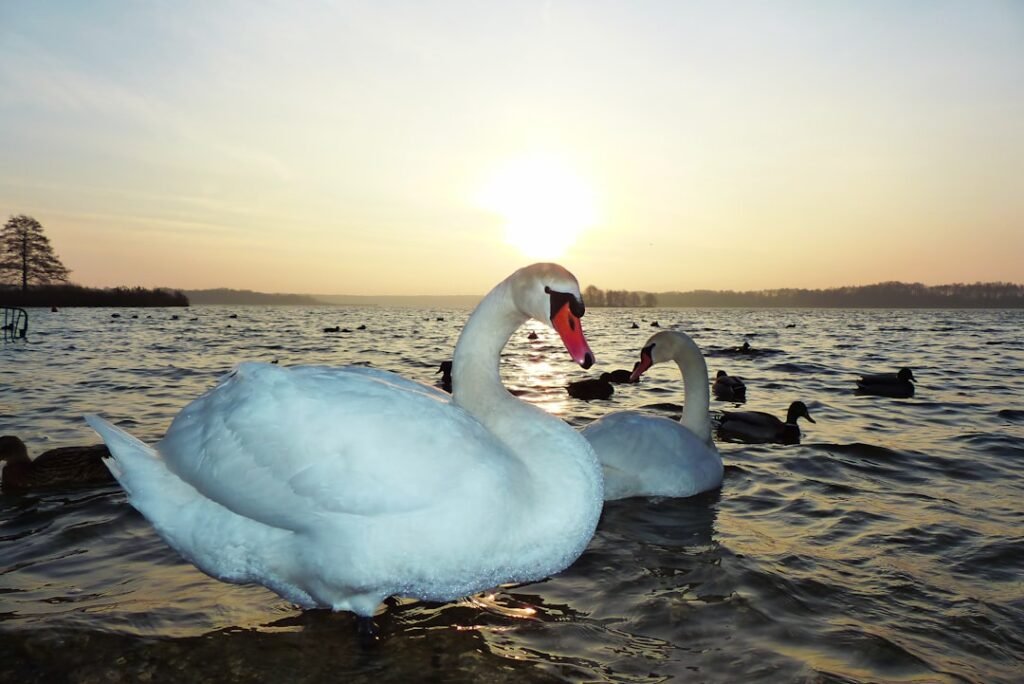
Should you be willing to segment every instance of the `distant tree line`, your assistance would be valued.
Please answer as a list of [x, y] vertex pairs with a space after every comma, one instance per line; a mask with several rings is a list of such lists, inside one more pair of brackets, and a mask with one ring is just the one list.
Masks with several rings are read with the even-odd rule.
[[918, 283], [884, 282], [871, 285], [808, 290], [791, 288], [755, 291], [723, 291], [701, 290], [661, 293], [657, 296], [659, 305], [669, 307], [803, 307], [848, 308], [1024, 308], [1024, 285], [1001, 282], [966, 284], [959, 283], [931, 286]]
[[48, 285], [33, 287], [24, 292], [18, 287], [0, 285], [0, 305], [22, 307], [187, 307], [191, 303], [182, 291], [161, 288], [151, 289], [139, 287], [92, 288], [69, 284], [67, 285]]
[[652, 293], [622, 290], [609, 290], [605, 291], [593, 285], [589, 285], [583, 292], [584, 302], [587, 307], [654, 307], [658, 305], [658, 297]]
[[192, 304], [263, 305], [315, 305], [324, 303], [311, 296], [294, 294], [274, 294], [257, 292], [249, 290], [239, 290], [227, 288], [214, 288], [216, 289], [192, 290], [186, 290], [185, 294]]

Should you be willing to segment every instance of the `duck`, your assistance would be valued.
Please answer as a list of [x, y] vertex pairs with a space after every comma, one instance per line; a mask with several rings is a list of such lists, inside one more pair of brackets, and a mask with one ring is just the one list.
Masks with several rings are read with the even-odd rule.
[[0, 436], [0, 492], [15, 492], [54, 487], [94, 484], [113, 482], [114, 478], [103, 462], [103, 458], [110, 455], [106, 445], [76, 446], [53, 449], [40, 454], [36, 459], [30, 460], [26, 446], [20, 438], [10, 435]]
[[745, 401], [746, 386], [741, 378], [734, 376], [730, 376], [723, 370], [719, 370], [712, 386], [712, 392], [717, 399], [725, 401]]
[[632, 380], [632, 374], [640, 362], [636, 362], [631, 370], [619, 369], [608, 372], [605, 372], [600, 375], [599, 379], [606, 382], [618, 384], [625, 384], [637, 382], [637, 380]]
[[720, 454], [712, 442], [706, 362], [698, 345], [682, 331], [662, 331], [651, 336], [641, 351], [640, 360], [631, 375], [637, 379], [654, 364], [673, 360], [679, 367], [683, 379], [684, 409], [679, 421], [638, 411], [619, 411], [604, 416], [584, 427], [580, 432], [593, 446], [604, 472], [606, 501], [642, 496], [687, 497], [718, 488], [722, 483], [724, 468]]
[[435, 374], [439, 373], [443, 374], [441, 378], [435, 385], [450, 394], [452, 391], [452, 360], [446, 360], [441, 362], [439, 367]]
[[785, 422], [770, 413], [757, 411], [723, 412], [719, 425], [719, 430], [722, 434], [753, 443], [761, 443], [774, 442], [786, 444], [797, 444], [800, 440], [800, 429], [797, 423], [798, 418], [805, 418], [812, 423], [816, 422], [810, 415], [803, 401], [793, 401], [789, 407]]
[[604, 400], [609, 399], [614, 392], [614, 388], [608, 380], [601, 378], [591, 379], [569, 382], [566, 388], [568, 394], [574, 398], [588, 401], [597, 399]]
[[443, 603], [504, 584], [537, 581], [565, 569], [582, 553], [595, 530], [603, 503], [602, 470], [589, 443], [565, 421], [511, 395], [502, 385], [499, 369], [501, 350], [521, 325], [533, 317], [555, 329], [572, 359], [586, 370], [596, 362], [580, 326], [585, 307], [576, 277], [558, 264], [543, 263], [521, 268], [493, 288], [467, 319], [453, 354], [453, 375], [460, 379], [450, 396], [431, 386], [371, 367], [279, 366], [253, 362], [240, 363], [211, 389], [181, 409], [160, 442], [150, 447], [94, 413], [84, 417], [111, 450], [107, 463], [129, 498], [165, 542], [206, 574], [229, 583], [258, 583], [302, 607], [354, 612], [359, 635], [377, 638], [372, 616], [385, 598], [393, 595]]
[[910, 368], [904, 367], [897, 372], [893, 373], [867, 374], [863, 375], [857, 381], [857, 393], [877, 395], [898, 398], [908, 398], [914, 396], [915, 388], [913, 383], [915, 379]]

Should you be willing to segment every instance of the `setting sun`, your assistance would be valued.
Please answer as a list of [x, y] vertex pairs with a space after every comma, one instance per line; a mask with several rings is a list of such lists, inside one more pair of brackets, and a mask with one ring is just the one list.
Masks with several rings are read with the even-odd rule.
[[561, 257], [582, 231], [595, 223], [597, 214], [593, 192], [584, 180], [559, 158], [545, 155], [530, 155], [511, 160], [497, 169], [486, 182], [478, 197], [480, 206], [501, 216], [505, 223], [505, 241], [530, 258], [549, 259]]

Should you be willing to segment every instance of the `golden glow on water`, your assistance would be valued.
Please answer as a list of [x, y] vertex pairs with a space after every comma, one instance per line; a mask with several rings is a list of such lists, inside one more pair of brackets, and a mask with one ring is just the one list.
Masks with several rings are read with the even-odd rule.
[[471, 605], [480, 608], [508, 617], [523, 619], [534, 619], [537, 615], [537, 609], [524, 603], [519, 606], [508, 605], [516, 600], [505, 594], [501, 594], [493, 593], [481, 594], [467, 597], [466, 602]]
[[567, 163], [554, 155], [543, 153], [522, 156], [508, 161], [494, 170], [478, 194], [477, 202], [482, 207], [503, 217], [506, 243], [515, 247], [525, 256], [536, 259], [552, 259], [561, 257], [585, 229], [597, 222], [596, 200], [593, 191], [580, 175]]
[[[538, 321], [528, 321], [516, 334], [506, 351], [515, 351], [514, 357], [505, 359], [504, 382], [508, 388], [525, 400], [556, 416], [562, 417], [571, 413], [570, 398], [564, 389], [568, 381], [567, 372], [574, 367], [566, 355], [562, 342], [553, 330]], [[529, 340], [529, 334], [535, 334], [537, 339]]]

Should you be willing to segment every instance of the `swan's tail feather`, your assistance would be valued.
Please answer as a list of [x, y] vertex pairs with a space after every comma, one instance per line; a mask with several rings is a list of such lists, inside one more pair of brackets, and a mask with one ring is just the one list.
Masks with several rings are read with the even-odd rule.
[[[278, 547], [292, 533], [264, 525], [238, 515], [202, 495], [190, 484], [179, 477], [167, 467], [166, 459], [156, 450], [96, 415], [86, 415], [85, 420], [102, 438], [112, 454], [105, 462], [125, 491], [129, 502], [151, 523], [162, 539], [189, 561], [211, 576], [231, 582], [259, 581], [270, 586], [264, 575], [275, 573], [266, 562], [263, 550]], [[277, 582], [273, 589], [305, 605], [313, 605], [312, 599], [305, 593], [287, 583]]]
[[86, 421], [101, 437], [109, 449], [111, 456], [103, 459], [105, 464], [114, 476], [130, 495], [132, 494], [131, 473], [135, 464], [147, 460], [160, 460], [159, 456], [155, 450], [128, 433], [96, 415], [88, 414], [84, 416]]
[[164, 460], [156, 450], [128, 433], [96, 415], [86, 415], [85, 420], [100, 436], [106, 444], [111, 454], [104, 462], [125, 491], [131, 504], [161, 531], [170, 525], [180, 514], [181, 508], [192, 503], [198, 498], [196, 490], [169, 470]]

